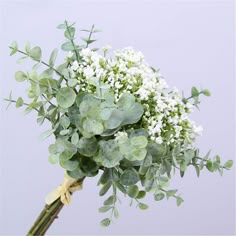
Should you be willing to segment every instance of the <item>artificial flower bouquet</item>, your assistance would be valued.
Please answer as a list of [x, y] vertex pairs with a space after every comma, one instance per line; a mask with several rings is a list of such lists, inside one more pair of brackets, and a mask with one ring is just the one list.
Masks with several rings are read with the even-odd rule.
[[101, 221], [101, 226], [109, 226], [113, 219], [119, 217], [117, 204], [120, 192], [130, 198], [142, 211], [149, 207], [144, 201], [146, 193], [152, 193], [156, 202], [166, 198], [175, 198], [178, 207], [183, 201], [176, 189], [168, 189], [169, 182], [176, 171], [183, 177], [187, 168], [194, 167], [198, 176], [201, 170], [205, 168], [211, 172], [219, 171], [221, 175], [224, 169], [230, 169], [233, 163], [232, 159], [222, 164], [219, 155], [209, 158], [209, 152], [201, 157], [199, 150], [194, 144], [197, 136], [203, 130], [188, 117], [199, 104], [201, 95], [210, 96], [210, 92], [206, 89], [199, 89], [192, 87], [191, 94], [186, 97], [181, 96], [178, 90], [169, 88], [159, 70], [152, 67], [146, 62], [142, 53], [136, 51], [129, 47], [113, 51], [108, 46], [99, 50], [91, 47], [92, 43], [96, 41], [93, 37], [98, 31], [92, 26], [90, 30], [81, 30], [88, 33], [88, 37], [82, 39], [82, 44], [75, 41], [75, 26], [66, 21], [57, 28], [64, 30], [65, 41], [60, 48], [66, 52], [65, 60], [59, 65], [55, 65], [58, 49], [53, 50], [47, 63], [43, 60], [41, 48], [37, 46], [32, 47], [27, 42], [24, 50], [20, 49], [15, 41], [10, 45], [11, 54], [21, 54], [20, 62], [30, 59], [35, 63], [29, 72], [18, 71], [14, 74], [17, 82], [27, 82], [29, 86], [27, 93], [28, 97], [27, 101], [21, 97], [14, 100], [11, 95], [6, 100], [18, 107], [26, 107], [25, 112], [37, 111], [37, 121], [40, 125], [45, 121], [50, 122], [52, 128], [42, 134], [42, 139], [54, 134], [56, 141], [49, 146], [49, 163], [58, 164], [65, 170], [64, 180], [62, 184], [46, 196], [46, 205], [27, 235], [44, 235], [63, 206], [71, 202], [71, 196], [74, 191], [81, 189], [84, 179], [99, 175], [100, 196], [107, 195], [103, 205], [98, 211], [109, 215]]

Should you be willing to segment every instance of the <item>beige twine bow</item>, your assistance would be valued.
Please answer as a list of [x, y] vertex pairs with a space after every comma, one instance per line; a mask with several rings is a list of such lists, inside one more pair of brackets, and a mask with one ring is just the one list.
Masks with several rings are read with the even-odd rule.
[[83, 180], [80, 180], [72, 178], [68, 175], [65, 172], [63, 183], [47, 195], [45, 199], [46, 204], [49, 205], [53, 203], [55, 201], [60, 197], [62, 203], [66, 205], [69, 205], [71, 201], [71, 193], [78, 190], [82, 189], [82, 184]]

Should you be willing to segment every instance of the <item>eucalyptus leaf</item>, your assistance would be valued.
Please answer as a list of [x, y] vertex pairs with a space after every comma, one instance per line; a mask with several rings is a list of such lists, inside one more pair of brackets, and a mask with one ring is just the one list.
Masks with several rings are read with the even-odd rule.
[[63, 108], [67, 108], [71, 107], [74, 103], [76, 98], [76, 95], [72, 88], [64, 87], [66, 88], [61, 88], [58, 93], [56, 97], [59, 107], [60, 105]]
[[30, 57], [34, 60], [38, 61], [41, 60], [42, 52], [41, 53], [41, 48], [37, 46], [33, 48], [32, 48], [29, 53]]
[[23, 72], [21, 71], [17, 71], [15, 74], [15, 80], [18, 82], [22, 82], [26, 80], [27, 80], [28, 76]]
[[121, 183], [124, 185], [128, 185], [127, 186], [136, 184], [139, 180], [139, 176], [137, 171], [133, 168], [128, 168], [130, 169], [126, 169], [122, 174], [120, 178], [121, 179]]

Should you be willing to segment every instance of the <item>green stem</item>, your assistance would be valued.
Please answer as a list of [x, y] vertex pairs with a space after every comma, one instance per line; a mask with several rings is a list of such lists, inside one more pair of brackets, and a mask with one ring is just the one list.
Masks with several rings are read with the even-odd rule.
[[89, 44], [89, 42], [91, 39], [92, 34], [93, 32], [94, 26], [93, 24], [89, 34], [88, 40], [85, 47], [87, 48]]
[[46, 232], [50, 226], [51, 226], [55, 219], [59, 218], [58, 217], [59, 212], [60, 212], [64, 205], [59, 198], [56, 201], [49, 205], [45, 205], [44, 209], [42, 211], [37, 219], [27, 234], [27, 236], [41, 236], [45, 235]]
[[74, 43], [74, 41], [71, 35], [70, 30], [69, 28], [72, 26], [69, 26], [67, 21], [65, 21], [66, 27], [66, 29], [69, 35], [70, 39], [69, 39], [72, 45], [76, 56], [76, 60], [79, 61], [79, 57], [78, 52]]
[[[41, 63], [51, 69], [64, 79], [66, 80], [64, 76], [57, 70], [56, 69], [45, 62], [41, 60], [39, 60], [33, 59], [33, 60]], [[17, 49], [17, 53], [18, 52], [28, 57], [30, 57], [28, 56], [30, 55], [25, 52], [21, 50]], [[13, 47], [9, 47], [11, 49], [15, 49]]]
[[[27, 234], [27, 236], [44, 236], [49, 228], [52, 224], [54, 221], [54, 220], [58, 218], [58, 215], [62, 208], [63, 208], [64, 204], [62, 203], [60, 198], [59, 198], [51, 204], [49, 205], [45, 205], [44, 209], [43, 209], [38, 217], [32, 226]], [[77, 184], [82, 185], [84, 178], [77, 180]], [[72, 192], [69, 193], [72, 195]]]
[[[43, 116], [45, 115], [41, 113], [39, 109], [31, 107], [30, 106], [30, 104], [24, 102], [23, 105], [29, 107], [36, 111], [42, 116], [46, 118], [46, 119], [50, 121], [50, 120], [47, 116]], [[10, 99], [9, 99], [5, 99], [3, 100], [15, 103], [18, 101]]]

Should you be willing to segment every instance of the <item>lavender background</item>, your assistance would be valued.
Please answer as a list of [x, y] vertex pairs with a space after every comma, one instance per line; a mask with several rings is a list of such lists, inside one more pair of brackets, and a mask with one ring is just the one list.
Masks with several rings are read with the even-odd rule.
[[[0, 1], [0, 93], [1, 99], [0, 114], [0, 235], [24, 235], [35, 219], [44, 204], [43, 200], [46, 194], [61, 182], [64, 170], [47, 163], [47, 147], [54, 139], [39, 142], [38, 137], [49, 125], [39, 127], [36, 123], [34, 113], [24, 117], [21, 112], [12, 106], [6, 113], [5, 108], [6, 104], [1, 100], [12, 90], [14, 97], [25, 95], [26, 85], [14, 81], [14, 71], [21, 69], [30, 69], [29, 64], [17, 65], [15, 61], [17, 57], [9, 57], [8, 45], [16, 39], [22, 49], [27, 39], [34, 45], [40, 45], [43, 50], [43, 57], [47, 59], [50, 51], [55, 47], [59, 47], [63, 40], [63, 32], [54, 28], [65, 20], [76, 21], [79, 28], [88, 28], [94, 23], [102, 29], [97, 46], [102, 46], [109, 43], [115, 48], [130, 46], [142, 51], [151, 65], [160, 68], [170, 86], [175, 86], [189, 94], [192, 85], [200, 86], [211, 89], [212, 97], [202, 99], [201, 112], [196, 111], [192, 117], [205, 128], [204, 135], [199, 138], [198, 144], [203, 154], [212, 148], [212, 154], [219, 153], [224, 161], [235, 157], [235, 70], [234, 0], [159, 0], [133, 1], [117, 0], [113, 1], [103, 0], [98, 1], [64, 0], [32, 1], [23, 0], [15, 1]], [[74, 194], [72, 205], [63, 209], [59, 218], [49, 230], [47, 235], [112, 235], [116, 234], [137, 235], [235, 235], [235, 170], [226, 172], [224, 177], [204, 171], [198, 180], [194, 169], [189, 169], [182, 180], [177, 174], [173, 179], [172, 187], [179, 189], [185, 201], [181, 207], [176, 207], [174, 200], [154, 202], [151, 196], [144, 201], [150, 205], [150, 209], [144, 212], [128, 206], [130, 201], [122, 197], [122, 203], [119, 207], [120, 211], [120, 219], [108, 229], [101, 228], [98, 221], [104, 217], [97, 210], [105, 199], [98, 196], [97, 178], [86, 179], [83, 191]], [[61, 60], [64, 54], [60, 54]]]

